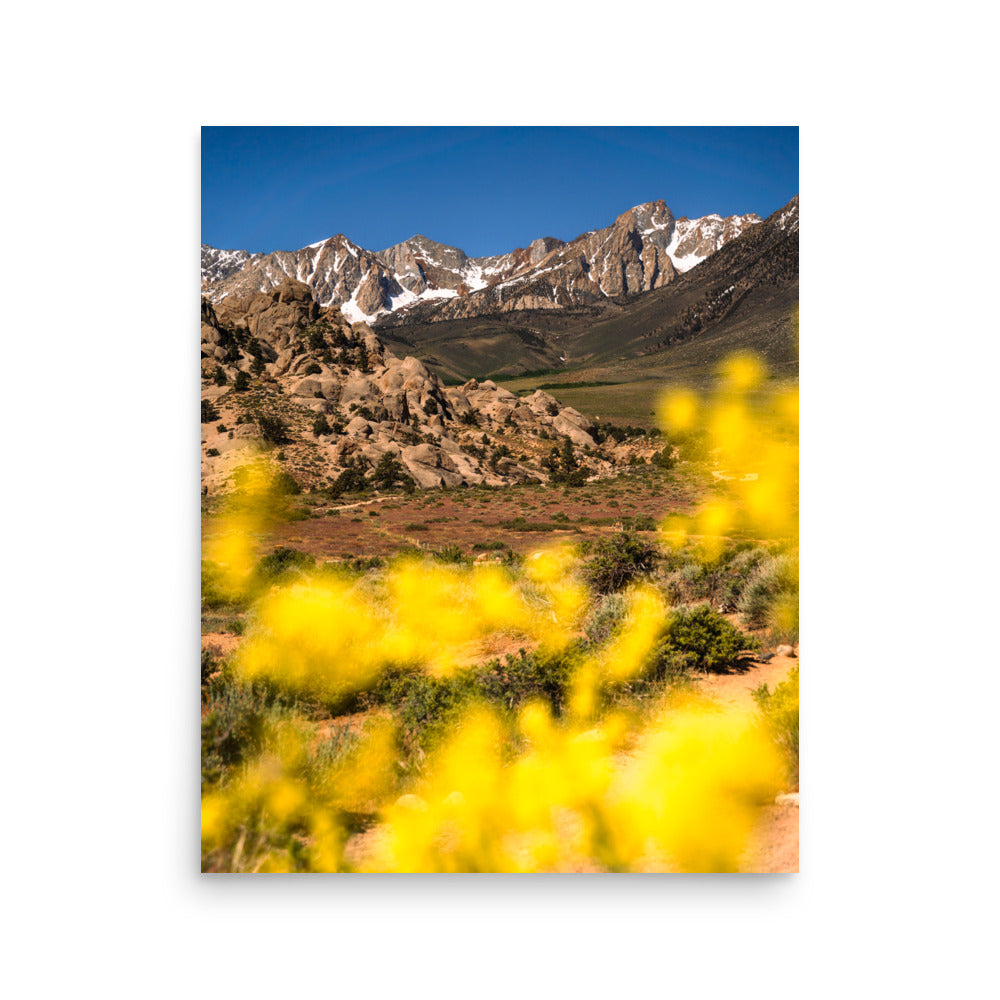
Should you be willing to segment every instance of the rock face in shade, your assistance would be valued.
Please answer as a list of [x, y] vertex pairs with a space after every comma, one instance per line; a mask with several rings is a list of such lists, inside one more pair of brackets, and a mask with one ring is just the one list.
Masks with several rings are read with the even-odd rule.
[[678, 274], [696, 265], [761, 219], [755, 215], [676, 219], [664, 202], [660, 200], [633, 207], [620, 215], [611, 226], [581, 234], [569, 242], [549, 236], [537, 238], [526, 247], [495, 256], [471, 258], [462, 250], [418, 235], [379, 252], [366, 251], [341, 234], [299, 250], [250, 255], [244, 251], [221, 251], [204, 244], [202, 248], [202, 291], [212, 302], [239, 299], [280, 286], [288, 277], [304, 283], [321, 307], [337, 306], [349, 321], [375, 323], [381, 318], [407, 312], [422, 322], [534, 309], [560, 309], [570, 305], [593, 303], [605, 298], [622, 299], [668, 284]]

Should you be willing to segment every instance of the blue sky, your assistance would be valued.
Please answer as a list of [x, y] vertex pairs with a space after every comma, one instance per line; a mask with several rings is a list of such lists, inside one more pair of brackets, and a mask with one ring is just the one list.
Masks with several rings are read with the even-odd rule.
[[504, 252], [545, 235], [569, 240], [587, 230], [606, 226], [631, 205], [662, 198], [677, 217], [755, 212], [764, 218], [798, 193], [798, 127], [375, 128], [307, 127], [205, 127], [201, 134], [201, 241], [220, 247], [255, 251], [294, 250], [341, 232], [366, 249], [381, 250], [418, 233], [478, 256]]

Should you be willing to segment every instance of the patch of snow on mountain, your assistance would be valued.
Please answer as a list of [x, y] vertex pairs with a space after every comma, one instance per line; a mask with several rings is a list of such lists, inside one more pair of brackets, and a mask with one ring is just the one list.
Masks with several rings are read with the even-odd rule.
[[798, 212], [797, 206], [782, 212], [777, 221], [778, 227], [785, 231], [789, 218], [794, 220], [791, 228], [798, 228]]
[[488, 283], [483, 276], [483, 269], [479, 264], [466, 266], [461, 275], [471, 291], [477, 291], [486, 287]]
[[370, 322], [376, 317], [364, 313], [356, 303], [356, 290], [349, 301], [341, 305], [341, 312], [350, 323]]
[[407, 307], [420, 299], [420, 297], [410, 290], [401, 285], [402, 289], [401, 294], [390, 297], [390, 311], [394, 311], [398, 309]]
[[700, 263], [706, 258], [695, 253], [691, 253], [682, 257], [672, 256], [670, 258], [677, 272], [683, 273]]

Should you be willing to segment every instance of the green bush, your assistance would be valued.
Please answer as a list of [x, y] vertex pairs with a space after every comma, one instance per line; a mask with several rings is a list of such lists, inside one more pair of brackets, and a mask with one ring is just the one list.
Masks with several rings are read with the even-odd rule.
[[654, 568], [658, 555], [656, 546], [642, 539], [632, 531], [624, 530], [606, 538], [600, 539], [593, 547], [591, 556], [584, 564], [584, 577], [593, 590], [601, 594], [619, 591], [641, 576], [648, 575]]
[[556, 716], [561, 715], [566, 703], [570, 681], [581, 660], [581, 648], [577, 645], [570, 645], [564, 649], [555, 651], [541, 649], [533, 652], [519, 651], [518, 656], [506, 655], [503, 663], [496, 659], [490, 661], [476, 671], [477, 688], [486, 699], [508, 709], [516, 709], [530, 701], [537, 700], [545, 702]]
[[656, 531], [658, 526], [656, 520], [650, 515], [637, 515], [630, 517], [623, 517], [621, 520], [622, 525], [626, 530], [643, 531]]
[[201, 725], [202, 759], [202, 784], [214, 784], [224, 777], [226, 773], [243, 762], [257, 756], [270, 746], [280, 724], [292, 721], [294, 700], [264, 686], [231, 683], [209, 684], [206, 690]]
[[235, 377], [233, 387], [236, 392], [243, 392], [249, 389], [250, 382], [249, 375], [244, 371], [238, 371]]
[[571, 472], [560, 472], [553, 478], [553, 482], [563, 486], [577, 488], [585, 485], [590, 471], [582, 467], [576, 469]]
[[223, 571], [219, 565], [208, 560], [201, 560], [201, 601], [203, 609], [216, 609], [220, 608], [239, 609], [246, 607], [247, 603], [246, 598], [233, 599], [223, 584]]
[[268, 586], [315, 568], [315, 559], [307, 553], [288, 547], [280, 546], [271, 553], [260, 558], [254, 571], [255, 580], [259, 585]]
[[476, 695], [476, 683], [471, 671], [462, 671], [446, 677], [433, 677], [419, 670], [398, 668], [384, 672], [373, 689], [365, 697], [366, 702], [390, 706], [399, 729], [399, 738], [405, 755], [412, 762], [420, 761], [432, 747], [457, 719]]
[[304, 375], [320, 374], [322, 370], [321, 366], [315, 362], [311, 362], [304, 370]]
[[332, 433], [332, 429], [325, 415], [320, 413], [315, 419], [313, 423], [312, 431], [315, 436], [327, 435]]
[[201, 399], [201, 423], [205, 424], [219, 419], [219, 415], [218, 411], [212, 402], [207, 399]]
[[695, 670], [717, 673], [728, 673], [739, 666], [739, 652], [756, 648], [755, 640], [741, 632], [720, 614], [705, 604], [690, 610], [678, 609], [670, 614], [644, 670], [644, 674], [651, 679], [660, 679]]
[[580, 657], [580, 649], [573, 647], [560, 653], [527, 653], [522, 649], [517, 656], [507, 655], [502, 664], [497, 658], [479, 667], [459, 671], [446, 677], [433, 677], [419, 670], [399, 668], [385, 672], [371, 691], [364, 696], [363, 703], [390, 706], [400, 728], [403, 749], [412, 758], [420, 758], [473, 701], [485, 701], [507, 711], [516, 710], [529, 701], [539, 700], [548, 704], [554, 714], [561, 714], [565, 705], [570, 679]]
[[206, 449], [206, 457], [216, 457], [220, 455], [219, 449], [213, 447]]
[[589, 475], [589, 470], [580, 465], [576, 457], [570, 438], [564, 437], [561, 449], [553, 447], [541, 463], [542, 468], [548, 471], [551, 483], [571, 487], [579, 487], [584, 485]]
[[455, 544], [447, 544], [433, 552], [433, 557], [436, 561], [448, 564], [466, 564], [471, 561], [459, 545]]
[[752, 693], [764, 725], [786, 759], [791, 784], [797, 786], [799, 777], [799, 669], [796, 665], [790, 672], [787, 679], [779, 684], [772, 694], [766, 684], [762, 684]]
[[258, 430], [263, 440], [276, 444], [286, 443], [290, 440], [288, 434], [288, 425], [278, 416], [267, 414], [260, 414], [257, 419]]
[[274, 484], [276, 489], [280, 494], [286, 496], [299, 495], [303, 492], [301, 486], [292, 474], [281, 468], [274, 476]]
[[363, 492], [369, 488], [369, 484], [365, 474], [365, 467], [360, 459], [349, 459], [345, 468], [333, 483], [330, 490], [337, 496], [343, 493], [352, 493]]
[[673, 448], [669, 444], [661, 450], [655, 453], [651, 459], [651, 463], [656, 467], [667, 470], [671, 469], [675, 466], [676, 461], [672, 456]]
[[390, 452], [386, 452], [381, 457], [375, 468], [371, 484], [377, 489], [388, 490], [400, 485], [408, 492], [412, 492], [415, 484], [411, 477], [407, 474], [402, 463]]
[[217, 365], [213, 377], [214, 384], [218, 386], [223, 386], [227, 384], [227, 378], [225, 372], [222, 367]]

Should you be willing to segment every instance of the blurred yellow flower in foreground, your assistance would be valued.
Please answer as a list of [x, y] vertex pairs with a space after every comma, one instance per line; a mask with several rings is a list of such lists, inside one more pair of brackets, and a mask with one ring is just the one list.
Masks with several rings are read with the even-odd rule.
[[736, 870], [759, 808], [782, 788], [783, 766], [775, 749], [753, 724], [750, 716], [693, 703], [663, 713], [642, 729], [634, 746], [626, 746], [627, 721], [617, 718], [587, 730], [574, 725], [556, 724], [540, 704], [523, 710], [519, 725], [529, 748], [512, 762], [502, 762], [498, 720], [482, 710], [468, 717], [442, 749], [419, 793], [421, 809], [407, 803], [392, 807], [383, 815], [389, 833], [365, 870], [409, 872], [582, 870], [597, 864], [616, 871], [651, 870], [707, 872]]

